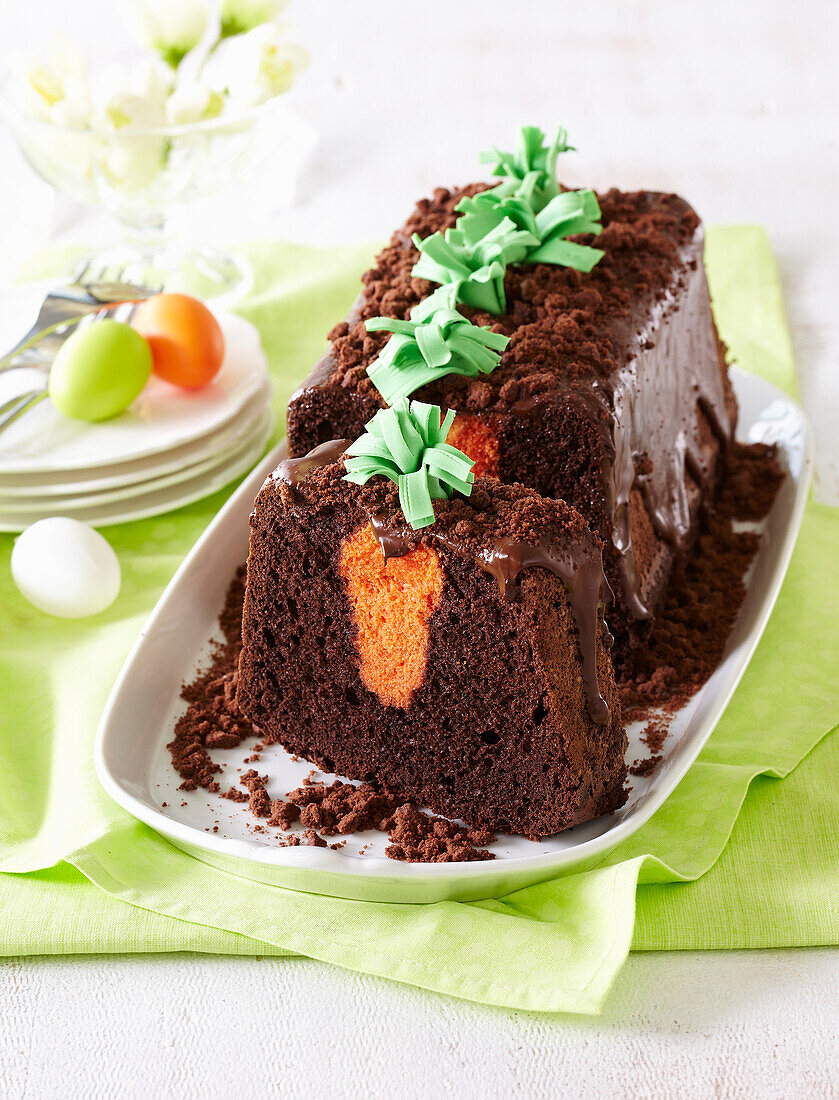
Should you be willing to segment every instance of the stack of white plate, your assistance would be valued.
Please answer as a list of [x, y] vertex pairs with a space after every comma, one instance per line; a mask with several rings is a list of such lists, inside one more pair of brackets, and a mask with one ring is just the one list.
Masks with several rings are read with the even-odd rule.
[[[256, 328], [236, 315], [214, 309], [226, 338], [223, 366], [212, 383], [198, 391], [185, 391], [152, 377], [140, 396], [122, 416], [95, 425], [66, 419], [56, 412], [47, 398], [0, 433], [0, 531], [19, 531], [41, 518], [61, 514], [101, 527], [169, 511], [215, 492], [253, 467], [262, 453], [272, 430], [271, 390], [265, 357]], [[43, 375], [27, 369], [0, 374], [0, 404], [11, 396], [43, 384]], [[8, 335], [8, 324], [2, 325], [2, 336]]]

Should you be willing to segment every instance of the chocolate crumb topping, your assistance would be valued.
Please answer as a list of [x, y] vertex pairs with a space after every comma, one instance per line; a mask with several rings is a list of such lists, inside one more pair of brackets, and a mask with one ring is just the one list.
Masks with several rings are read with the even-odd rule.
[[[511, 337], [496, 370], [476, 380], [453, 375], [419, 389], [414, 397], [483, 418], [500, 435], [502, 480], [525, 482], [546, 495], [562, 496], [579, 508], [609, 545], [609, 560], [618, 601], [632, 622], [651, 620], [662, 586], [646, 584], [647, 555], [633, 527], [632, 493], [641, 494], [655, 535], [680, 555], [692, 540], [695, 526], [694, 484], [713, 491], [718, 453], [730, 441], [736, 410], [714, 326], [702, 262], [703, 232], [698, 216], [682, 198], [668, 193], [610, 191], [599, 196], [604, 230], [600, 238], [579, 237], [605, 251], [602, 261], [588, 274], [548, 264], [510, 265], [505, 276], [506, 314], [498, 316], [462, 307], [470, 321]], [[412, 308], [435, 288], [410, 274], [419, 254], [411, 239], [455, 225], [457, 201], [493, 185], [473, 184], [458, 190], [439, 189], [421, 202], [363, 278], [363, 293], [347, 320], [332, 329], [330, 349], [289, 404], [289, 438], [293, 453], [304, 453], [330, 429], [332, 434], [357, 432], [383, 402], [366, 373], [388, 338], [387, 333], [367, 333], [365, 321], [377, 315], [406, 319]], [[597, 440], [600, 501], [571, 469], [560, 473], [556, 463], [539, 464], [539, 450], [558, 443], [551, 435], [569, 431], [569, 417], [579, 438], [591, 432]], [[528, 433], [521, 430], [521, 418], [537, 420], [548, 413], [548, 424]], [[716, 446], [708, 447], [707, 430], [716, 437]]]

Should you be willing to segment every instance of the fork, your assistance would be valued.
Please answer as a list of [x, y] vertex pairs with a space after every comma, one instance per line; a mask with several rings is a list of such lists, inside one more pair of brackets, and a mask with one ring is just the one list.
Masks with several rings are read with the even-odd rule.
[[[0, 373], [25, 366], [38, 368], [48, 374], [56, 353], [72, 330], [85, 326], [105, 314], [124, 321], [129, 320], [136, 303], [158, 292], [160, 287], [142, 286], [122, 280], [118, 274], [114, 280], [106, 280], [107, 268], [101, 266], [94, 268], [89, 261], [81, 267], [72, 283], [49, 294], [42, 305], [35, 323], [26, 335], [0, 361]], [[47, 394], [47, 386], [18, 394], [0, 405], [0, 432], [40, 402]]]
[[[49, 293], [42, 303], [37, 319], [32, 327], [17, 344], [0, 359], [0, 372], [26, 365], [30, 365], [48, 368], [59, 348], [71, 331], [85, 315], [101, 311], [103, 307], [127, 301], [140, 301], [158, 292], [162, 287], [142, 286], [122, 280], [119, 275], [113, 280], [105, 279], [108, 268], [102, 265], [94, 266], [89, 260], [78, 271], [72, 283]], [[46, 353], [46, 359], [38, 354], [32, 354], [37, 343], [39, 352]]]

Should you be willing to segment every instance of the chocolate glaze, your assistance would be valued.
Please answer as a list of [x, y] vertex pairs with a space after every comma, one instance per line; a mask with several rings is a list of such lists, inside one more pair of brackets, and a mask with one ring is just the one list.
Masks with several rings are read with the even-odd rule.
[[[692, 528], [686, 474], [705, 487], [713, 472], [703, 464], [698, 409], [706, 417], [719, 441], [726, 446], [733, 434], [726, 407], [717, 341], [710, 321], [710, 300], [704, 268], [698, 260], [688, 270], [678, 301], [672, 289], [657, 306], [646, 328], [633, 338], [636, 352], [622, 369], [602, 379], [591, 394], [601, 394], [610, 402], [611, 456], [607, 477], [613, 544], [620, 554], [627, 602], [636, 619], [648, 619], [652, 613], [643, 601], [629, 529], [629, 497], [634, 486], [640, 488], [657, 535], [680, 550], [684, 547]], [[701, 235], [691, 245], [701, 256]], [[685, 313], [678, 323], [673, 323], [674, 314]]]
[[385, 560], [404, 556], [414, 548], [412, 543], [393, 527], [388, 517], [382, 512], [375, 512], [370, 515], [370, 522], [373, 533], [379, 543]]
[[[710, 299], [701, 257], [702, 238], [700, 229], [685, 254], [686, 273], [683, 286], [670, 288], [640, 331], [614, 334], [628, 345], [627, 365], [610, 375], [568, 383], [561, 397], [581, 412], [594, 426], [607, 459], [604, 472], [613, 544], [619, 553], [626, 602], [635, 619], [649, 619], [652, 611], [645, 605], [629, 528], [629, 502], [632, 489], [641, 489], [656, 535], [682, 551], [692, 528], [686, 474], [705, 489], [713, 472], [703, 464], [698, 410], [704, 415], [721, 445], [728, 446], [732, 431], [725, 401], [717, 341], [709, 323]], [[515, 414], [537, 419], [549, 412], [557, 400], [556, 393], [538, 394], [517, 401], [511, 409]], [[681, 310], [686, 315], [677, 323], [671, 323]]]
[[[603, 620], [604, 603], [613, 596], [603, 573], [601, 556], [553, 546], [537, 545], [501, 538], [492, 549], [479, 551], [477, 563], [496, 578], [502, 596], [510, 601], [517, 598], [519, 576], [522, 570], [532, 567], [545, 568], [562, 580], [568, 590], [573, 618], [577, 629], [583, 676], [589, 714], [594, 723], [602, 724], [609, 720], [609, 709], [600, 692], [597, 675], [596, 646], [598, 631]], [[609, 645], [612, 639], [606, 630]]]
[[281, 461], [271, 476], [275, 480], [281, 480], [293, 487], [303, 481], [313, 471], [338, 461], [346, 451], [352, 441], [345, 439], [336, 439], [323, 443], [301, 458], [287, 458]]

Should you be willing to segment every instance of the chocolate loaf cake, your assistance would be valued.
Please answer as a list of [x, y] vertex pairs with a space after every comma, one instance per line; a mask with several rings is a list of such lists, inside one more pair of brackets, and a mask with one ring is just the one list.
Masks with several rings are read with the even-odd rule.
[[[617, 599], [608, 622], [624, 646], [655, 613], [675, 563], [693, 541], [700, 505], [716, 491], [720, 453], [730, 438], [736, 418], [736, 405], [713, 319], [703, 263], [703, 231], [697, 215], [683, 199], [668, 193], [611, 191], [599, 197], [604, 231], [598, 238], [578, 237], [603, 249], [603, 259], [589, 272], [541, 263], [510, 265], [504, 277], [505, 313], [498, 315], [459, 305], [468, 320], [511, 338], [494, 372], [473, 378], [452, 374], [417, 390], [414, 396], [460, 412], [449, 440], [476, 461], [476, 472], [531, 487], [543, 496], [565, 500], [580, 512], [605, 545], [605, 572]], [[411, 234], [425, 236], [455, 224], [458, 201], [487, 189], [481, 183], [458, 191], [439, 190], [420, 205], [363, 278], [364, 289], [348, 319], [332, 330], [330, 348], [294, 396], [287, 411], [290, 454], [300, 456], [332, 437], [354, 438], [383, 402], [366, 371], [388, 340], [385, 334], [366, 331], [365, 322], [377, 315], [403, 319], [436, 288], [410, 272], [420, 256]]]
[[304, 458], [285, 460], [263, 486], [252, 513], [237, 704], [264, 737], [328, 770], [358, 780], [375, 780], [387, 790], [446, 816], [534, 837], [549, 835], [618, 808], [625, 801], [626, 747], [602, 611], [609, 591], [603, 573], [600, 541], [573, 507], [523, 487], [478, 477], [469, 495], [434, 500], [433, 522], [418, 531], [407, 523], [395, 485], [379, 476], [360, 486], [346, 480], [345, 440], [325, 443]]

